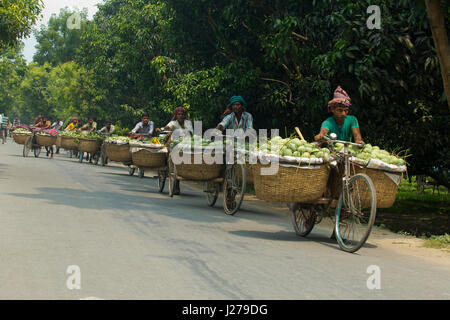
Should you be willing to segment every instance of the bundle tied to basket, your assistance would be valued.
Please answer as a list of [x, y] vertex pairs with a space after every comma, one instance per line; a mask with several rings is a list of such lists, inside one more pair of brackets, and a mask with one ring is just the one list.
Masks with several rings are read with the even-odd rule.
[[104, 144], [106, 153], [110, 161], [119, 162], [128, 162], [132, 160], [132, 155], [130, 149], [129, 142], [119, 143], [112, 141], [105, 141]]
[[13, 131], [13, 138], [16, 143], [21, 145], [25, 144], [27, 138], [33, 134], [31, 133], [14, 133]]
[[78, 147], [79, 151], [83, 152], [92, 153], [92, 154], [98, 151], [100, 147], [101, 143], [101, 141], [97, 139], [93, 139], [79, 138], [79, 143]]
[[132, 158], [133, 164], [142, 169], [154, 169], [163, 167], [167, 165], [167, 160], [168, 150], [162, 145], [154, 145], [148, 146], [136, 144], [130, 144], [130, 150], [132, 154]]
[[36, 140], [37, 144], [41, 146], [48, 147], [53, 146], [56, 142], [57, 136], [54, 136], [37, 134], [36, 136]]
[[[324, 163], [311, 163], [306, 160], [298, 160], [295, 162], [283, 162], [283, 157], [280, 157], [278, 163], [273, 163], [265, 164], [260, 161], [251, 165], [253, 174], [256, 197], [261, 200], [272, 202], [309, 202], [321, 198], [326, 190], [327, 183], [330, 171], [328, 164]], [[270, 168], [271, 164], [275, 165], [279, 164], [278, 169], [274, 168], [276, 172], [272, 174], [263, 174], [262, 169], [266, 169]]]
[[171, 155], [173, 161], [176, 151], [180, 157], [186, 160], [186, 161], [179, 164], [175, 163], [176, 175], [188, 180], [203, 181], [213, 180], [221, 176], [222, 164], [208, 161], [205, 161], [205, 155], [215, 157], [216, 155], [222, 157], [223, 161], [223, 150], [219, 151], [213, 148], [204, 147], [206, 148], [195, 148], [191, 150], [174, 150]]

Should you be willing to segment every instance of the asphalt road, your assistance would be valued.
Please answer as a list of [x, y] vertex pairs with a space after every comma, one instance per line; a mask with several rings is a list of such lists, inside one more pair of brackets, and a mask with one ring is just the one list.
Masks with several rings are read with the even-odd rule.
[[[305, 239], [296, 236], [288, 216], [264, 206], [254, 206], [244, 202], [242, 210], [232, 217], [224, 215], [220, 197], [214, 208], [208, 207], [201, 191], [182, 185], [182, 195], [168, 198], [167, 187], [162, 195], [157, 191], [155, 179], [148, 177], [141, 179], [128, 176], [126, 168], [118, 163], [105, 167], [82, 164], [61, 154], [50, 160], [42, 152], [40, 158], [22, 158], [22, 147], [10, 141], [0, 148], [0, 299], [300, 299], [450, 299], [450, 271], [448, 267], [390, 251], [369, 243], [354, 255], [341, 251], [335, 241], [329, 240], [330, 230], [317, 228]], [[379, 266], [381, 288], [369, 290], [367, 286], [368, 277], [367, 268], [372, 265]], [[73, 265], [80, 267], [80, 289], [68, 289], [67, 282], [75, 276], [67, 273], [68, 267]]]

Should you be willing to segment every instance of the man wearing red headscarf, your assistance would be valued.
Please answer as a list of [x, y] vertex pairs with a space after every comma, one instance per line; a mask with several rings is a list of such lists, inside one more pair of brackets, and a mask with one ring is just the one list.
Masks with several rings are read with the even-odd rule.
[[157, 128], [157, 131], [161, 130], [164, 131], [173, 131], [177, 129], [179, 129], [187, 131], [191, 133], [192, 134], [193, 133], [193, 129], [192, 122], [188, 119], [187, 118], [187, 111], [184, 107], [180, 106], [174, 109], [174, 115], [171, 121], [164, 127], [160, 129]]
[[351, 104], [351, 100], [348, 94], [339, 85], [334, 93], [334, 97], [328, 104], [328, 111], [334, 114], [322, 123], [321, 129], [319, 134], [314, 137], [315, 141], [320, 141], [328, 134], [335, 133], [338, 140], [347, 141], [351, 141], [352, 136], [356, 143], [364, 143], [361, 136], [358, 122], [355, 116], [348, 115]]

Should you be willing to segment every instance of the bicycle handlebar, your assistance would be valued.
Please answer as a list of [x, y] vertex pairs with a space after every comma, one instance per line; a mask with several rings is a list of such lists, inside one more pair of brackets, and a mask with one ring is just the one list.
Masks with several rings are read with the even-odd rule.
[[323, 138], [329, 142], [334, 143], [341, 143], [345, 145], [352, 145], [360, 147], [363, 147], [364, 145], [365, 144], [360, 144], [347, 141], [338, 140], [336, 139], [332, 139], [327, 136], [323, 136], [325, 137]]

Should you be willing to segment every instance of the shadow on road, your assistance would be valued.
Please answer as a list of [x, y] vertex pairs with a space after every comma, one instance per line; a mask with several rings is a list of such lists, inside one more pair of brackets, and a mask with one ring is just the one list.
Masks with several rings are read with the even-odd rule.
[[[249, 230], [240, 230], [236, 231], [231, 231], [228, 233], [244, 237], [263, 239], [267, 240], [282, 241], [305, 242], [315, 242], [319, 244], [324, 245], [333, 249], [340, 250], [340, 249], [335, 239], [331, 239], [322, 235], [316, 234], [311, 234], [306, 237], [301, 237], [296, 235], [295, 232], [280, 231], [274, 232], [269, 232]], [[366, 248], [377, 248], [377, 246], [369, 243], [365, 243], [363, 247]]]
[[128, 211], [140, 211], [147, 216], [158, 215], [195, 222], [215, 222], [232, 221], [222, 212], [222, 214], [214, 212], [206, 204], [197, 208], [192, 208], [186, 203], [186, 199], [178, 198], [171, 199], [157, 191], [153, 193], [148, 192], [147, 196], [135, 195], [112, 191], [98, 191], [84, 190], [69, 188], [55, 188], [43, 187], [37, 189], [38, 193], [33, 194], [17, 193], [10, 193], [9, 196], [35, 200], [46, 200], [55, 205], [67, 206], [83, 210], [88, 210], [111, 211], [105, 213], [119, 215], [129, 222], [133, 222], [134, 219], [139, 220], [138, 215], [131, 214], [127, 214]]

